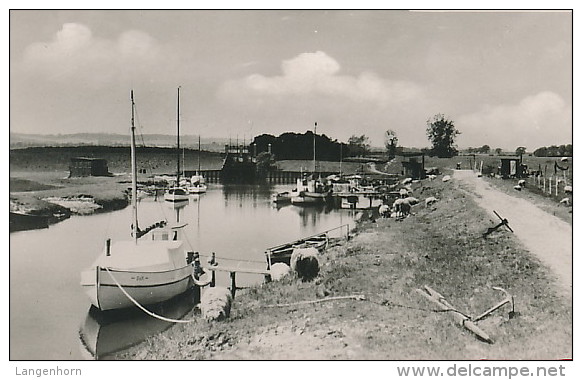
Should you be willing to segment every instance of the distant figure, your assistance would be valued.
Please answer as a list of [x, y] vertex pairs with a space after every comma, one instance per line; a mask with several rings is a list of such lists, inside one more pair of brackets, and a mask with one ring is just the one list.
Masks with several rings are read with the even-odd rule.
[[459, 161], [456, 165], [456, 169], [459, 170], [461, 169], [461, 164]]

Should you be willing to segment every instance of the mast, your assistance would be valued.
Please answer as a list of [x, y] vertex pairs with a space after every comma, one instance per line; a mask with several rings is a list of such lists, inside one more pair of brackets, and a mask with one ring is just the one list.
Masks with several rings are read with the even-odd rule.
[[133, 213], [132, 234], [134, 238], [136, 244], [138, 239], [138, 234], [137, 193], [137, 165], [136, 160], [135, 137], [134, 112], [135, 104], [133, 94], [133, 90], [131, 90], [131, 105], [132, 103], [131, 112], [131, 156], [132, 178], [132, 205]]
[[200, 175], [201, 167], [200, 159], [201, 141], [200, 135], [199, 134], [198, 143], [198, 170], [197, 175]]
[[180, 86], [178, 86], [177, 101], [177, 179], [176, 186], [179, 186], [180, 178]]
[[316, 136], [317, 122], [315, 122], [313, 138], [313, 169], [314, 177], [315, 179], [316, 165]]

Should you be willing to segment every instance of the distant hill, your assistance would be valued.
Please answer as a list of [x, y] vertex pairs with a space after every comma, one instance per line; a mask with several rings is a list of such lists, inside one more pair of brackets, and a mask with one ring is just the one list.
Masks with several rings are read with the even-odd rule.
[[[93, 146], [129, 146], [129, 135], [101, 133], [52, 134], [45, 135], [41, 134], [30, 134], [14, 133], [10, 132], [10, 149], [14, 149], [30, 147], [41, 147], [78, 146], [82, 145]], [[145, 134], [142, 141], [142, 135], [136, 136], [138, 146], [145, 144], [150, 147], [175, 147], [176, 143], [176, 137], [171, 135], [153, 134]], [[223, 152], [225, 144], [228, 144], [229, 139], [225, 138], [207, 138], [201, 137], [201, 150], [213, 152]], [[180, 143], [181, 147], [197, 149], [198, 145], [198, 135], [185, 135], [180, 137]]]

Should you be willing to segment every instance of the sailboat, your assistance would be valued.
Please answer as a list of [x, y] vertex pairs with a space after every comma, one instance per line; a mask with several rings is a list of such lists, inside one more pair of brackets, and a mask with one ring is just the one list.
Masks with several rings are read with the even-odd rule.
[[188, 189], [180, 185], [180, 87], [178, 87], [177, 106], [177, 176], [176, 181], [174, 185], [168, 189], [164, 195], [164, 200], [172, 202], [184, 202], [189, 200], [189, 194]]
[[291, 197], [291, 203], [294, 205], [306, 206], [307, 205], [317, 205], [326, 203], [328, 199], [331, 195], [331, 191], [322, 183], [321, 178], [316, 179], [315, 175], [317, 170], [316, 157], [316, 135], [317, 121], [315, 124], [313, 136], [313, 173], [310, 178], [297, 179], [297, 189], [300, 193]]
[[190, 180], [190, 186], [188, 186], [188, 190], [190, 193], [197, 194], [204, 193], [207, 191], [207, 187], [205, 184], [205, 180], [201, 173], [200, 152], [201, 148], [200, 135], [198, 141], [198, 170], [195, 175], [192, 176]]
[[110, 239], [107, 239], [104, 250], [89, 268], [81, 273], [81, 285], [87, 294], [92, 304], [100, 310], [120, 309], [140, 305], [150, 305], [168, 300], [188, 290], [193, 284], [194, 267], [189, 263], [187, 249], [180, 238], [185, 224], [168, 225], [164, 220], [140, 231], [138, 224], [137, 179], [137, 170], [135, 146], [134, 103], [132, 90], [131, 95], [132, 108], [131, 129], [132, 185], [132, 239], [127, 241], [119, 241], [112, 244]]

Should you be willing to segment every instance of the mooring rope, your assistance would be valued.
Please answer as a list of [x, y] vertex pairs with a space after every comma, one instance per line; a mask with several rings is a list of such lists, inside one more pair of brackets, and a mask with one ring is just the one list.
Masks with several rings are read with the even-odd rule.
[[190, 323], [196, 320], [196, 319], [185, 320], [181, 320], [169, 318], [159, 315], [147, 309], [143, 306], [128, 293], [121, 285], [113, 275], [108, 267], [104, 267], [118, 287], [127, 298], [136, 306], [144, 312], [149, 315], [160, 320], [173, 323]]

